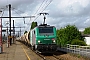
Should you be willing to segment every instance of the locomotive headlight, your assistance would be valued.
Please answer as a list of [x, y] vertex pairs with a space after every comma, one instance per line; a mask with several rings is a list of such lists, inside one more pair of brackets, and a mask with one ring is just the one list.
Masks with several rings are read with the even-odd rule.
[[38, 43], [40, 43], [40, 40], [38, 40]]
[[55, 43], [55, 39], [53, 37], [52, 39], [53, 43]]
[[55, 40], [52, 41], [55, 43]]

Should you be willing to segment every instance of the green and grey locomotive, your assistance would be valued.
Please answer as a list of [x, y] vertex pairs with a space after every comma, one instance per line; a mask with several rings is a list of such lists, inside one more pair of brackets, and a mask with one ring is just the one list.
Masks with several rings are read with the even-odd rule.
[[53, 26], [48, 25], [46, 24], [42, 24], [44, 25], [40, 25], [31, 30], [30, 31], [30, 42], [32, 49], [42, 52], [47, 52], [47, 53], [51, 52], [55, 52], [57, 48], [56, 41], [56, 28]]

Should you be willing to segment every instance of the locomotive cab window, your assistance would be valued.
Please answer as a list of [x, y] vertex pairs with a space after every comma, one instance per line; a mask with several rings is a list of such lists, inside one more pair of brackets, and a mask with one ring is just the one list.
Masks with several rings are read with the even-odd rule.
[[42, 35], [53, 35], [54, 34], [53, 29], [53, 27], [39, 27], [39, 34]]
[[34, 33], [35, 35], [35, 31], [34, 29]]

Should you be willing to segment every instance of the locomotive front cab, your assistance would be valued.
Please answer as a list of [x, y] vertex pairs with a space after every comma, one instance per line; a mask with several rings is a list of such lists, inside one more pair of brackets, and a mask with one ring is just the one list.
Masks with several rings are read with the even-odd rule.
[[37, 29], [38, 34], [37, 32], [36, 42], [36, 46], [37, 50], [41, 51], [42, 52], [48, 51], [46, 52], [51, 51], [56, 51], [57, 47], [56, 42], [56, 28], [53, 26], [39, 26]]
[[50, 27], [52, 26], [48, 27], [38, 27], [38, 37], [37, 35], [38, 39], [37, 37], [37, 43], [40, 44], [56, 44], [56, 36], [55, 27]]

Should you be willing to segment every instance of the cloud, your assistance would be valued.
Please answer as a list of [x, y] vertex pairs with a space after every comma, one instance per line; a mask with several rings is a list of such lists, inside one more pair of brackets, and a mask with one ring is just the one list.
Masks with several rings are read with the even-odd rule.
[[[45, 17], [47, 17], [46, 22], [47, 23], [50, 25], [56, 26], [59, 30], [60, 27], [64, 27], [69, 24], [74, 25], [75, 25], [80, 29], [85, 28], [89, 26], [90, 26], [90, 22], [89, 24], [90, 20], [90, 0], [53, 0], [51, 4], [50, 2], [50, 4], [44, 11], [44, 12], [48, 12], [50, 14]], [[13, 9], [14, 8], [16, 9], [12, 10], [12, 16], [27, 16], [36, 15], [42, 11], [43, 10], [42, 7], [40, 11], [36, 13], [36, 12], [42, 3], [43, 0], [6, 0], [8, 1], [4, 0], [1, 0], [0, 2], [0, 6], [1, 8], [7, 6], [5, 5], [11, 4]], [[22, 26], [21, 22], [22, 23], [24, 22], [22, 17], [22, 19], [21, 19], [14, 19], [16, 23], [16, 26]], [[35, 20], [36, 21], [37, 21], [39, 25], [40, 24], [43, 23], [43, 16], [38, 16], [40, 17]], [[26, 23], [31, 23], [33, 20], [34, 22], [34, 18], [30, 20], [30, 18], [26, 19], [25, 20]], [[5, 12], [4, 16], [8, 16], [8, 13]], [[27, 28], [29, 26], [28, 24]], [[17, 23], [18, 21], [18, 25]], [[24, 27], [24, 24], [23, 25]]]
[[53, 1], [53, 5], [52, 3], [53, 7], [49, 7], [54, 11], [50, 11], [50, 14], [54, 17], [62, 17], [75, 16], [80, 16], [90, 14], [90, 10], [89, 12], [90, 8], [90, 2], [89, 4], [90, 0], [82, 0], [84, 1], [80, 0], [71, 0], [73, 1], [69, 0], [59, 0], [61, 1], [58, 0], [58, 3], [56, 5]]
[[74, 24], [80, 29], [81, 28], [85, 28], [89, 26], [90, 26], [89, 22], [87, 22], [89, 17], [90, 17], [89, 14], [90, 16], [90, 0], [71, 0], [73, 1], [69, 0], [60, 0], [56, 1], [53, 1], [51, 5], [48, 7], [49, 12], [50, 16], [49, 14], [50, 20], [49, 18], [50, 22], [49, 20], [48, 23], [53, 24], [58, 28], [66, 26], [67, 24], [71, 24], [74, 25]]
[[1, 3], [0, 4], [1, 8], [3, 6], [9, 5], [7, 4], [10, 4], [14, 7], [18, 7], [19, 5], [26, 4], [31, 4], [36, 0], [0, 0]]

